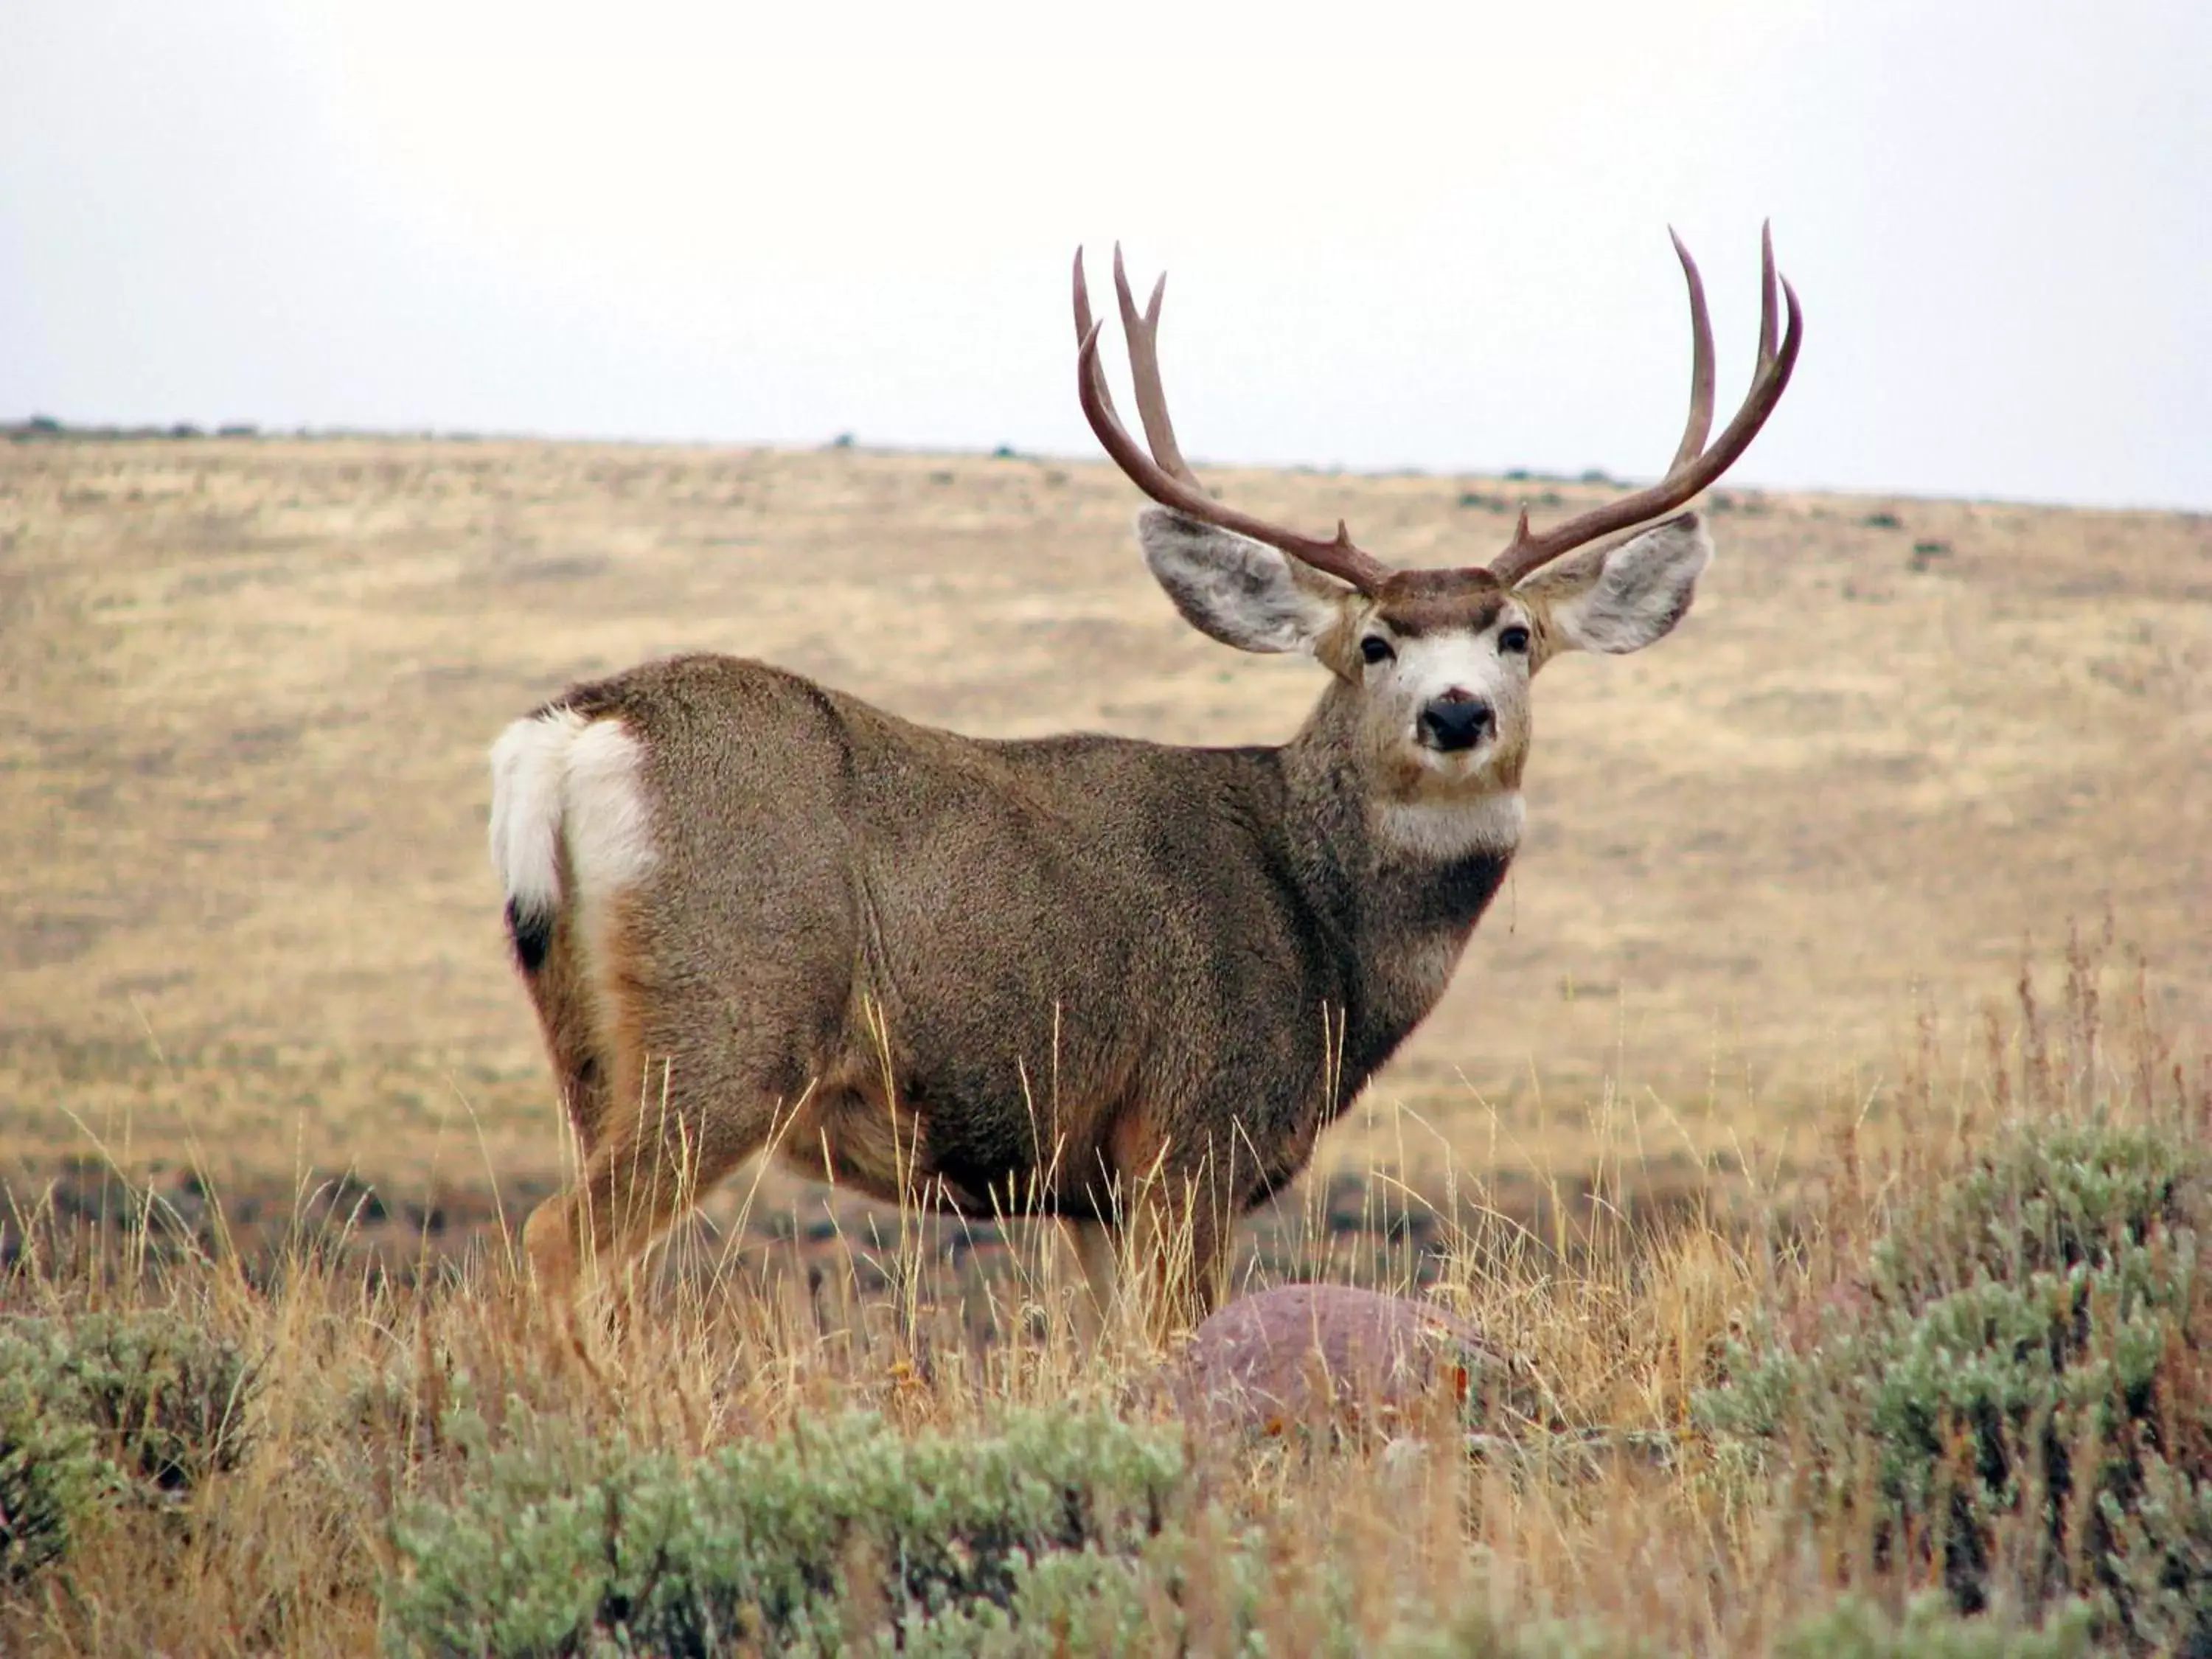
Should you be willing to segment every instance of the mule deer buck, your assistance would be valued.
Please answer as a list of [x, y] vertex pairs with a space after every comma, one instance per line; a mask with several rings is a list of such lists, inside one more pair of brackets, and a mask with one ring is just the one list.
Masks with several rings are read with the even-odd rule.
[[1156, 349], [1163, 282], [1139, 311], [1115, 252], [1115, 276], [1146, 451], [1123, 428], [1104, 378], [1079, 251], [1074, 283], [1079, 404], [1111, 459], [1154, 503], [1137, 520], [1147, 566], [1190, 625], [1243, 651], [1310, 654], [1328, 680], [1302, 728], [1280, 747], [1185, 748], [1093, 734], [992, 742], [922, 726], [773, 665], [715, 654], [683, 655], [574, 687], [507, 729], [493, 748], [490, 838], [511, 935], [582, 1156], [578, 1179], [530, 1217], [526, 1248], [542, 1293], [568, 1298], [586, 1267], [629, 1259], [744, 1159], [772, 1146], [799, 1170], [875, 1195], [984, 1218], [1018, 1212], [1066, 1218], [1101, 1305], [1119, 1255], [1149, 1279], [1160, 1325], [1189, 1322], [1217, 1301], [1232, 1219], [1298, 1174], [1326, 1127], [1436, 1004], [1517, 847], [1534, 675], [1563, 651], [1633, 652], [1667, 635], [1686, 611], [1711, 545], [1689, 501], [1737, 460], [1778, 404], [1801, 347], [1801, 310], [1763, 239], [1760, 349], [1747, 398], [1713, 444], [1713, 348], [1700, 276], [1677, 238], [1693, 325], [1691, 412], [1663, 479], [1537, 534], [1523, 513], [1509, 544], [1484, 566], [1397, 569], [1337, 533], [1316, 538], [1217, 502], [1184, 461], [1169, 418]]

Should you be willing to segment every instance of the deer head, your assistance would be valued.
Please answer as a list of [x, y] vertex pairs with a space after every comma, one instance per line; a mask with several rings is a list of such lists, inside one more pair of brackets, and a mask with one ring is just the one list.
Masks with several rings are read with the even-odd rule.
[[[1672, 465], [1659, 482], [1534, 534], [1524, 508], [1510, 542], [1485, 565], [1399, 569], [1356, 545], [1341, 521], [1333, 538], [1316, 538], [1240, 511], [1212, 498], [1182, 458], [1166, 405], [1156, 343], [1165, 277], [1139, 309], [1116, 246], [1114, 275], [1147, 453], [1123, 428], [1104, 379], [1079, 249], [1073, 270], [1080, 403], [1091, 426], [1115, 464], [1158, 506], [1139, 517], [1139, 535], [1149, 568], [1187, 621], [1212, 637], [1246, 651], [1310, 653], [1358, 699], [1364, 759], [1387, 798], [1439, 802], [1517, 785], [1530, 735], [1529, 683], [1546, 660], [1564, 651], [1632, 652], [1667, 635], [1687, 611], [1712, 546], [1696, 514], [1677, 512], [1735, 462], [1776, 407], [1793, 371], [1802, 337], [1799, 301], [1774, 269], [1770, 235], [1762, 234], [1761, 339], [1751, 389], [1733, 419], [1709, 447], [1714, 392], [1713, 343], [1700, 276], [1679, 237], [1673, 241], [1687, 283], [1694, 337], [1690, 412]], [[1778, 289], [1788, 325], [1777, 343]], [[1644, 525], [1642, 533], [1606, 544], [1600, 539]]]

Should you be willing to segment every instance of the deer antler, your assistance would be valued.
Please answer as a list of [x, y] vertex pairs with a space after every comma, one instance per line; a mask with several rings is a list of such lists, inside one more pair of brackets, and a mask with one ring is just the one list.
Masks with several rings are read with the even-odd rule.
[[[1592, 509], [1539, 535], [1531, 536], [1524, 508], [1511, 543], [1486, 567], [1502, 584], [1511, 586], [1540, 567], [1581, 545], [1672, 512], [1711, 485], [1741, 455], [1775, 409], [1792, 374], [1802, 341], [1802, 314], [1794, 289], [1775, 272], [1770, 226], [1762, 226], [1761, 340], [1752, 385], [1741, 406], [1711, 449], [1705, 447], [1713, 413], [1714, 376], [1712, 340], [1702, 282], [1694, 262], [1677, 235], [1669, 231], [1686, 276], [1692, 314], [1693, 344], [1691, 407], [1681, 441], [1666, 477], [1646, 489]], [[1778, 351], [1776, 342], [1776, 291], [1778, 286], [1789, 322]]]
[[[1717, 441], [1705, 447], [1714, 413], [1714, 353], [1701, 274], [1678, 235], [1669, 233], [1685, 275], [1692, 314], [1693, 352], [1690, 408], [1681, 439], [1667, 475], [1656, 484], [1588, 511], [1539, 535], [1531, 535], [1525, 508], [1509, 545], [1481, 569], [1508, 587], [1578, 546], [1671, 513], [1713, 483], [1740, 458], [1772, 413], [1791, 377], [1802, 343], [1802, 313], [1795, 291], [1775, 272], [1770, 226], [1762, 228], [1761, 322], [1758, 359], [1747, 396]], [[1157, 334], [1166, 278], [1159, 278], [1142, 311], [1135, 304], [1117, 243], [1114, 258], [1115, 277], [1140, 418], [1151, 453], [1138, 446], [1121, 422], [1097, 357], [1101, 325], [1092, 320], [1081, 249], [1076, 253], [1073, 277], [1074, 311], [1079, 343], [1079, 397], [1085, 415], [1106, 451], [1132, 481], [1151, 498], [1191, 517], [1261, 541], [1371, 596], [1395, 574], [1392, 567], [1353, 544], [1341, 520], [1333, 540], [1314, 538], [1218, 502], [1205, 490], [1180, 451], [1167, 407], [1158, 356]], [[1787, 328], [1777, 343], [1777, 290], [1787, 315]]]
[[1130, 480], [1152, 499], [1186, 515], [1261, 542], [1370, 596], [1394, 574], [1391, 567], [1353, 544], [1342, 521], [1333, 540], [1318, 540], [1218, 502], [1205, 490], [1179, 451], [1167, 409], [1158, 357], [1157, 334], [1165, 278], [1160, 277], [1141, 313], [1135, 305], [1117, 243], [1115, 253], [1115, 275], [1140, 418], [1152, 452], [1149, 455], [1133, 441], [1117, 416], [1098, 356], [1101, 325], [1092, 320], [1081, 249], [1075, 255], [1073, 279], [1074, 313], [1079, 342], [1079, 398], [1085, 416], [1104, 448]]

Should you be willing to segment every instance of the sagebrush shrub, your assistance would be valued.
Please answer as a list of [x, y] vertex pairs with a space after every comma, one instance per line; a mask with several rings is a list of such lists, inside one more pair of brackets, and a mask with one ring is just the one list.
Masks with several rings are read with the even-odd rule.
[[166, 1494], [188, 1491], [211, 1474], [236, 1468], [246, 1449], [246, 1405], [257, 1380], [255, 1364], [240, 1346], [179, 1312], [153, 1310], [80, 1315], [66, 1322], [64, 1366], [79, 1409], [94, 1430], [102, 1449], [125, 1475]]
[[1868, 1601], [1850, 1596], [1798, 1625], [1778, 1644], [1778, 1659], [2083, 1659], [2094, 1651], [2094, 1611], [2079, 1601], [2064, 1605], [2039, 1630], [1993, 1618], [1962, 1619], [1936, 1595], [1917, 1598], [1896, 1621]]
[[1766, 1327], [1729, 1352], [1725, 1382], [1699, 1396], [1698, 1415], [1718, 1437], [1795, 1455], [1790, 1472], [1814, 1499], [1842, 1514], [1863, 1504], [1877, 1559], [1917, 1549], [1936, 1559], [1956, 1605], [1972, 1611], [2002, 1589], [2033, 1607], [2071, 1594], [2093, 1595], [2138, 1642], [2212, 1652], [2212, 1596], [2199, 1588], [2212, 1542], [2212, 1395], [2202, 1357], [2212, 1338], [2212, 1297], [2198, 1256], [2211, 1211], [2203, 1149], [2183, 1130], [2057, 1121], [2009, 1129], [1954, 1179], [1899, 1197], [1866, 1254], [1862, 1280], [1832, 1299], [1812, 1337]]
[[2139, 1489], [2127, 1503], [2110, 1489], [2100, 1494], [2101, 1514], [2114, 1544], [2111, 1557], [2112, 1571], [2134, 1633], [2158, 1651], [2191, 1656], [2212, 1654], [2212, 1480], [2206, 1477], [2201, 1462], [2194, 1478], [2180, 1471], [2154, 1450], [2142, 1452]]
[[179, 1312], [151, 1310], [11, 1320], [0, 1328], [0, 1580], [18, 1581], [64, 1559], [79, 1528], [100, 1505], [147, 1496], [173, 1502], [211, 1472], [234, 1467], [243, 1449], [242, 1412], [254, 1370], [237, 1346], [210, 1334]]
[[[453, 1502], [416, 1505], [392, 1528], [398, 1573], [386, 1592], [388, 1630], [402, 1650], [509, 1655], [629, 1651], [708, 1655], [749, 1646], [781, 1652], [837, 1651], [857, 1635], [933, 1618], [964, 1619], [986, 1606], [1019, 1616], [1025, 1596], [1064, 1603], [1159, 1531], [1185, 1474], [1180, 1435], [1097, 1414], [1033, 1413], [1012, 1416], [996, 1435], [904, 1437], [867, 1413], [796, 1425], [787, 1436], [739, 1443], [690, 1462], [590, 1437], [557, 1419], [538, 1419], [509, 1448], [490, 1450], [483, 1422], [461, 1413], [447, 1427], [478, 1469]], [[1086, 1565], [1042, 1567], [1053, 1557], [1082, 1557]]]
[[12, 1327], [0, 1333], [0, 1584], [21, 1581], [64, 1556], [77, 1527], [99, 1500], [107, 1483], [107, 1468], [94, 1449], [92, 1428], [76, 1411], [62, 1365], [62, 1344], [48, 1332]]

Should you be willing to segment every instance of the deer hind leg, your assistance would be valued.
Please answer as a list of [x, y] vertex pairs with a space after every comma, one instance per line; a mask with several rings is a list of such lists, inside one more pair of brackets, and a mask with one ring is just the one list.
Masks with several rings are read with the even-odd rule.
[[763, 1101], [753, 1110], [683, 1084], [672, 1063], [624, 1069], [638, 1079], [634, 1106], [609, 1115], [572, 1186], [538, 1206], [525, 1228], [524, 1242], [540, 1291], [550, 1298], [572, 1299], [588, 1276], [612, 1275], [640, 1254], [765, 1141], [775, 1103]]
[[580, 1164], [595, 1151], [611, 1113], [612, 1092], [598, 1035], [590, 987], [585, 981], [572, 918], [563, 914], [553, 923], [541, 957], [527, 982]]
[[[596, 1061], [589, 1127], [578, 1118], [583, 1160], [574, 1184], [538, 1207], [525, 1228], [525, 1245], [541, 1292], [572, 1300], [586, 1273], [611, 1274], [623, 1268], [744, 1162], [788, 1128], [815, 1071], [808, 1052], [823, 1022], [806, 1000], [829, 1000], [815, 981], [760, 975], [736, 993], [716, 989], [671, 997], [642, 953], [625, 946], [641, 933], [634, 910], [623, 906], [599, 936], [592, 979]], [[732, 1008], [745, 1011], [743, 1023], [732, 1023]]]

